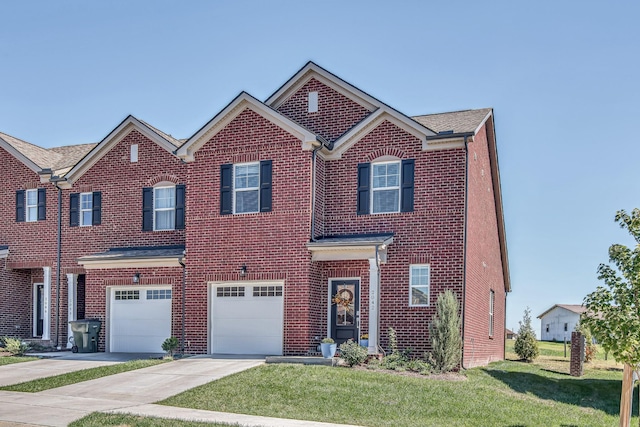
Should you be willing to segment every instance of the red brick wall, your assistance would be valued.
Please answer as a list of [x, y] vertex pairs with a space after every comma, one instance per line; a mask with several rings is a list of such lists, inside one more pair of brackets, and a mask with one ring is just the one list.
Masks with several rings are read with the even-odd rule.
[[[323, 84], [317, 80], [312, 78], [278, 108], [279, 112], [321, 136], [329, 141], [333, 141], [370, 114], [370, 111], [343, 95]], [[318, 112], [308, 113], [308, 92], [318, 92]]]
[[[310, 254], [306, 247], [310, 235], [311, 219], [311, 152], [301, 151], [300, 141], [251, 110], [247, 109], [241, 113], [220, 132], [195, 153], [195, 162], [189, 164], [187, 207], [189, 218], [187, 222], [187, 329], [191, 352], [207, 352], [207, 289], [209, 281], [240, 280], [239, 267], [246, 263], [248, 274], [242, 280], [284, 280], [285, 325], [284, 330], [285, 349], [288, 354], [306, 353], [309, 349], [310, 338], [313, 334], [311, 325]], [[272, 212], [234, 215], [220, 215], [220, 165], [225, 164], [272, 159]]]
[[32, 309], [33, 287], [31, 281], [30, 270], [7, 270], [5, 267], [5, 259], [0, 259], [0, 336], [6, 336], [24, 338], [31, 338], [33, 329], [32, 320]]
[[[327, 203], [324, 210], [326, 234], [330, 235], [360, 233], [394, 233], [394, 242], [388, 247], [388, 262], [381, 265], [381, 318], [380, 329], [382, 346], [388, 346], [388, 327], [396, 329], [400, 348], [412, 348], [414, 356], [420, 356], [429, 349], [428, 325], [434, 313], [434, 305], [438, 294], [446, 289], [453, 289], [461, 298], [463, 278], [462, 258], [463, 254], [463, 230], [465, 154], [463, 149], [457, 149], [429, 152], [422, 151], [420, 141], [386, 120], [343, 154], [343, 159], [326, 161], [326, 178], [325, 191]], [[393, 155], [402, 159], [415, 159], [414, 211], [410, 213], [356, 215], [357, 165], [386, 155]], [[431, 307], [409, 307], [409, 265], [424, 263], [431, 264]], [[361, 268], [368, 275], [369, 266], [367, 261]]]
[[[506, 296], [497, 227], [497, 221], [494, 197], [496, 192], [492, 181], [487, 140], [487, 130], [485, 125], [468, 145], [468, 186], [467, 239], [464, 336], [464, 367], [484, 365], [492, 361], [504, 359], [504, 338], [505, 300]], [[490, 290], [495, 290], [494, 333], [492, 337], [489, 336], [489, 310]]]

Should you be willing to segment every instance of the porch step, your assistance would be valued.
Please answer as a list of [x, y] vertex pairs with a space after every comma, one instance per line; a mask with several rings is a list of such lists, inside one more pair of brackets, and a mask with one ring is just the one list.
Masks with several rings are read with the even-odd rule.
[[336, 366], [338, 363], [338, 358], [327, 359], [327, 358], [311, 356], [270, 356], [266, 358], [266, 363], [288, 363], [310, 365], [332, 366]]

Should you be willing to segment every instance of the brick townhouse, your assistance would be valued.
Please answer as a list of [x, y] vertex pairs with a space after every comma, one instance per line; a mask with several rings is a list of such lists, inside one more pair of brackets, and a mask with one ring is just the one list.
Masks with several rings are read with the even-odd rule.
[[330, 336], [341, 342], [368, 333], [370, 354], [388, 347], [388, 328], [395, 328], [401, 348], [411, 348], [417, 357], [429, 350], [428, 327], [438, 295], [446, 289], [454, 290], [461, 304], [464, 367], [472, 367], [503, 358], [506, 295], [510, 287], [493, 114], [487, 109], [408, 117], [310, 62], [263, 102], [243, 92], [187, 140], [178, 140], [130, 115], [98, 144], [46, 150], [0, 133], [0, 155], [9, 178], [2, 187], [0, 255], [5, 265], [0, 274], [0, 333], [38, 339], [66, 347], [68, 320], [85, 317], [103, 321], [99, 344], [100, 351], [159, 352], [163, 339], [176, 335], [186, 353], [305, 355], [315, 352], [322, 337]]

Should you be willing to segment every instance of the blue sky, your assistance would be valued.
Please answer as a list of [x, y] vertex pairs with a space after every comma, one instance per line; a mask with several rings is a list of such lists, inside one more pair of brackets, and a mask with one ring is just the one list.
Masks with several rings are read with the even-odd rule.
[[414, 115], [488, 107], [494, 107], [513, 293], [508, 296], [507, 327], [516, 329], [525, 307], [530, 306], [534, 318], [555, 303], [578, 303], [598, 285], [596, 266], [608, 259], [607, 249], [613, 243], [633, 243], [613, 220], [616, 210], [640, 207], [637, 163], [640, 158], [640, 144], [634, 130], [640, 123], [640, 33], [637, 29], [640, 3], [628, 1], [448, 2], [408, 1], [137, 1], [64, 1], [0, 2], [0, 131], [45, 147], [100, 141], [130, 113], [179, 138], [189, 137], [243, 90], [264, 101], [309, 59], [407, 115]]

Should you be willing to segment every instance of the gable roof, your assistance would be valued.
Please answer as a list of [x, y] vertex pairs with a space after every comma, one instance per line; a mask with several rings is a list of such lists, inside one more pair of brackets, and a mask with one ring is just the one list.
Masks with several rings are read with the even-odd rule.
[[[172, 155], [180, 142], [166, 133], [162, 132], [131, 115], [129, 115], [99, 143], [92, 146], [91, 150], [79, 159], [69, 171], [60, 171], [58, 178], [65, 177], [60, 183], [61, 188], [68, 188], [101, 159], [107, 153], [133, 130], [137, 130], [146, 137], [160, 146]], [[75, 154], [80, 155], [79, 151]]]
[[491, 107], [482, 109], [466, 110], [461, 111], [423, 115], [411, 117], [416, 121], [431, 129], [437, 133], [446, 132], [450, 131], [455, 134], [470, 133], [476, 133], [488, 118], [492, 111]]
[[536, 317], [541, 319], [543, 317], [554, 309], [557, 308], [562, 308], [571, 312], [579, 315], [587, 311], [585, 307], [583, 305], [569, 304], [556, 304], [538, 316]]
[[0, 147], [3, 148], [30, 169], [36, 173], [40, 172], [43, 169], [47, 168], [60, 159], [61, 155], [49, 151], [45, 149], [30, 143], [0, 132]]
[[183, 144], [175, 153], [189, 163], [194, 161], [195, 152], [219, 132], [236, 117], [246, 109], [250, 109], [264, 118], [285, 130], [302, 141], [302, 149], [310, 150], [314, 147], [324, 143], [322, 139], [309, 130], [288, 118], [277, 111], [261, 102], [252, 96], [245, 92], [241, 93]]

